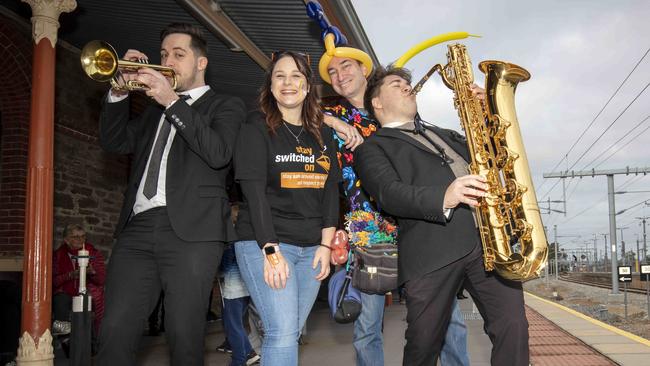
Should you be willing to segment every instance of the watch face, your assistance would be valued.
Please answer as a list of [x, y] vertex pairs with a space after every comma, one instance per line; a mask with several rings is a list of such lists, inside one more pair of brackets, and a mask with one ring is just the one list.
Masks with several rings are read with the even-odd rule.
[[264, 249], [266, 255], [274, 254], [276, 252], [275, 247], [276, 246], [269, 246], [265, 248]]

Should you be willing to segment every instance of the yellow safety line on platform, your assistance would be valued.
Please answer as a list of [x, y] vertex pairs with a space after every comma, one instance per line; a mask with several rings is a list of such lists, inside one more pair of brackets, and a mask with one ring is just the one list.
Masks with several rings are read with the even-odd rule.
[[594, 324], [611, 331], [630, 339], [650, 347], [650, 341], [646, 339], [610, 325], [590, 317], [572, 309], [562, 305], [546, 299], [540, 297], [529, 292], [525, 291], [525, 293], [537, 299], [557, 307]]

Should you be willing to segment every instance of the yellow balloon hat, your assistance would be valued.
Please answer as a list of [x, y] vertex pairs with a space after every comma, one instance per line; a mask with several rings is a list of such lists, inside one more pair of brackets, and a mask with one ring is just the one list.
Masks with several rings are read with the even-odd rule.
[[433, 37], [422, 42], [416, 45], [411, 48], [396, 61], [393, 64], [393, 66], [398, 67], [402, 67], [413, 57], [422, 51], [428, 48], [438, 44], [452, 40], [456, 40], [463, 39], [469, 37], [479, 37], [481, 36], [470, 34], [467, 32], [451, 32], [449, 33], [441, 34]]
[[348, 58], [354, 59], [362, 63], [366, 68], [365, 78], [369, 76], [373, 69], [372, 60], [368, 54], [358, 49], [349, 47], [336, 47], [334, 41], [334, 34], [326, 34], [324, 41], [326, 50], [320, 59], [319, 64], [319, 72], [322, 79], [329, 84], [331, 84], [331, 79], [328, 73], [327, 69], [333, 57]]

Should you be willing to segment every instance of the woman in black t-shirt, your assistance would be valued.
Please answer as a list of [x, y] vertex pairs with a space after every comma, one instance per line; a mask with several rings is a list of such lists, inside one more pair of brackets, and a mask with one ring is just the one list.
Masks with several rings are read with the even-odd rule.
[[235, 152], [235, 176], [242, 189], [244, 200], [241, 204], [236, 228], [240, 240], [235, 244], [237, 260], [244, 280], [263, 321], [265, 332], [262, 354], [263, 364], [271, 366], [289, 366], [298, 364], [298, 337], [317, 295], [320, 283], [329, 273], [330, 252], [329, 245], [338, 222], [338, 185], [340, 174], [331, 132], [322, 123], [322, 114], [315, 91], [312, 87], [312, 73], [306, 56], [293, 52], [275, 53], [258, 100], [261, 112], [252, 112], [241, 129]]

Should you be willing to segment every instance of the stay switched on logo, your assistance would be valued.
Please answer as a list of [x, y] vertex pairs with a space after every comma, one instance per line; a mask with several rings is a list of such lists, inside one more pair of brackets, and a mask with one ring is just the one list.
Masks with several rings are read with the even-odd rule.
[[[325, 149], [322, 152], [320, 157], [316, 160], [311, 147], [306, 148], [298, 145], [295, 153], [291, 153], [286, 155], [276, 155], [275, 159], [276, 163], [304, 163], [303, 171], [286, 172], [281, 172], [280, 179], [280, 184], [282, 188], [298, 189], [302, 188], [323, 189], [326, 181], [330, 166], [330, 158], [324, 155]], [[328, 173], [317, 173], [315, 168], [317, 164]]]
[[326, 145], [322, 151], [321, 150], [321, 155], [320, 157], [316, 159], [316, 163], [320, 166], [327, 172], [329, 173], [330, 168], [331, 164], [330, 158], [324, 154], [325, 153], [327, 149]]

